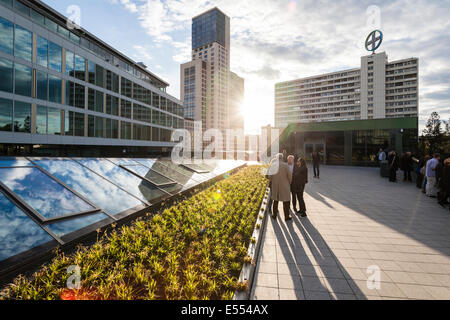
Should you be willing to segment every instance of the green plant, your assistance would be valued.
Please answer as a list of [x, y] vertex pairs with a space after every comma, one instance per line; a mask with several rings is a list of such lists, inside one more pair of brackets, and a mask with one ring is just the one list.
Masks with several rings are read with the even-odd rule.
[[[218, 182], [189, 198], [162, 209], [158, 212], [146, 214], [145, 219], [139, 219], [128, 226], [113, 229], [108, 235], [98, 230], [97, 242], [89, 247], [79, 247], [73, 254], [67, 255], [57, 251], [55, 258], [29, 278], [19, 276], [1, 292], [0, 299], [150, 299], [231, 299], [236, 289], [241, 287], [238, 278], [247, 254], [248, 242], [257, 243], [251, 236], [254, 226], [260, 213], [259, 209], [266, 191], [267, 181], [260, 173], [260, 167], [252, 166], [241, 170], [223, 181]], [[78, 291], [66, 291], [67, 269], [71, 265], [77, 265], [81, 268], [82, 288]]]

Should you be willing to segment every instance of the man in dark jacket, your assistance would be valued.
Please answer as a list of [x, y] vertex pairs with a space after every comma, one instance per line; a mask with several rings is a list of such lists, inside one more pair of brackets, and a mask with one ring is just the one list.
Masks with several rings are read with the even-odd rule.
[[450, 159], [446, 159], [439, 174], [439, 184], [440, 190], [438, 198], [439, 204], [442, 206], [449, 203], [448, 200], [450, 196]]
[[397, 173], [399, 166], [399, 160], [397, 155], [395, 151], [392, 151], [388, 158], [389, 168], [390, 172], [389, 179], [390, 182], [396, 182], [397, 180]]
[[300, 217], [307, 217], [306, 210], [306, 206], [304, 200], [304, 192], [305, 186], [308, 182], [308, 171], [307, 167], [306, 162], [303, 158], [299, 158], [295, 166], [291, 186], [291, 190], [293, 198], [294, 210], [296, 210], [296, 205], [297, 199], [300, 206], [300, 210], [295, 213], [302, 215]]
[[320, 179], [320, 154], [316, 151], [314, 151], [312, 155], [313, 168], [314, 172], [314, 178], [316, 178]]
[[402, 157], [400, 166], [404, 173], [404, 181], [412, 181], [411, 173], [413, 166], [413, 161], [411, 152], [406, 152]]

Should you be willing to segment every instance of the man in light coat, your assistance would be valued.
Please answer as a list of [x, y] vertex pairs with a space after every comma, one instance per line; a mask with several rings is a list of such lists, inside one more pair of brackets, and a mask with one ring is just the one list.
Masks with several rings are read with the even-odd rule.
[[279, 201], [283, 201], [283, 206], [285, 218], [286, 221], [291, 220], [290, 214], [291, 186], [292, 178], [292, 174], [287, 163], [283, 162], [283, 154], [278, 154], [272, 163], [268, 171], [268, 175], [270, 179], [271, 183], [272, 190], [273, 208], [273, 218], [277, 219], [278, 211], [278, 207]]

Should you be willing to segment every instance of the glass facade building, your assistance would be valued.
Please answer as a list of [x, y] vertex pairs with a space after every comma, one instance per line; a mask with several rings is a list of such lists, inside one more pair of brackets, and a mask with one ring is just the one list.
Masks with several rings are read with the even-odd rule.
[[221, 44], [222, 46], [226, 46], [226, 15], [216, 8], [215, 8], [199, 16], [193, 18], [192, 25], [192, 48], [193, 50], [214, 42]]
[[394, 150], [400, 153], [411, 151], [414, 155], [418, 150], [418, 117], [413, 117], [404, 118], [360, 120], [291, 124], [285, 129], [280, 137], [280, 150], [285, 149], [291, 154], [299, 155], [310, 161], [314, 149], [320, 153], [325, 164], [334, 165], [369, 166], [377, 165], [376, 156], [380, 148], [386, 151]]
[[175, 145], [171, 141], [172, 130], [184, 127], [184, 110], [181, 101], [165, 93], [168, 84], [153, 74], [140, 64], [134, 62], [83, 29], [67, 29], [67, 19], [40, 1], [0, 0], [0, 153], [6, 155], [33, 155], [78, 156], [129, 154], [160, 154], [168, 151]]

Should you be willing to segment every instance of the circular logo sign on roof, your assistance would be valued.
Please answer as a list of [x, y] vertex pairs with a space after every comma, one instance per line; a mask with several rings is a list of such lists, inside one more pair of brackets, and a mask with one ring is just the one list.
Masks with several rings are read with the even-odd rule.
[[371, 32], [367, 38], [365, 43], [365, 47], [367, 51], [370, 51], [374, 53], [380, 46], [382, 44], [383, 38], [383, 34], [380, 30], [376, 30], [372, 32]]

